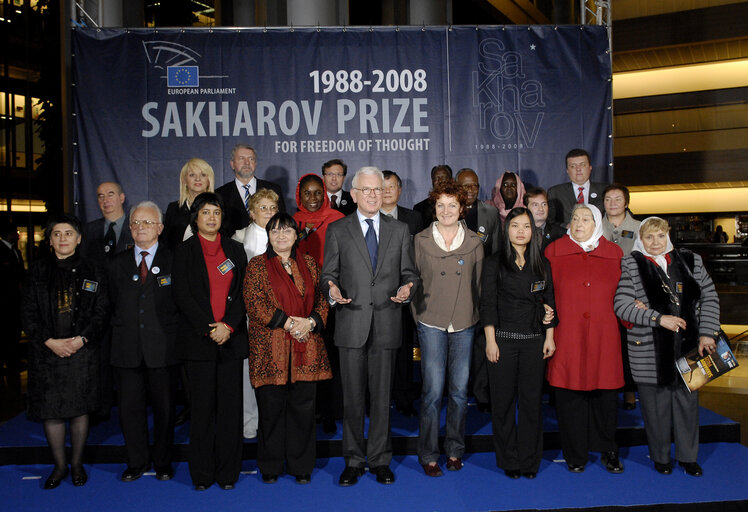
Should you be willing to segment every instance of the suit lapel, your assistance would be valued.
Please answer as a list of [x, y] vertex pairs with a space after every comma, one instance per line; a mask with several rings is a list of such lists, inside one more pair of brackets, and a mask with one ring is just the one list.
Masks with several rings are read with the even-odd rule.
[[380, 223], [377, 262], [376, 272], [374, 272], [375, 277], [383, 265], [384, 256], [387, 252], [392, 236], [392, 228], [391, 224], [394, 220], [388, 218], [384, 219], [385, 215], [380, 214]]
[[[359, 222], [358, 215], [352, 215], [344, 218], [350, 218], [347, 228], [352, 241], [362, 257], [367, 264], [366, 266], [372, 274], [369, 254]], [[380, 231], [381, 229], [381, 223], [380, 225]]]

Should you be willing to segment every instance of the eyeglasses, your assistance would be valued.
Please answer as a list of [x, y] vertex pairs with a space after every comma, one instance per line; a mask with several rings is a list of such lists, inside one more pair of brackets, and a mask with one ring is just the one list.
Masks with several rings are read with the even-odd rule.
[[296, 230], [292, 228], [288, 227], [284, 228], [274, 228], [269, 231], [270, 234], [274, 236], [278, 236], [282, 235], [289, 236], [295, 236], [296, 232]]
[[140, 226], [148, 227], [149, 228], [159, 224], [161, 223], [159, 222], [147, 220], [135, 220], [130, 223], [131, 226], [139, 227]]
[[354, 187], [354, 190], [360, 190], [363, 195], [368, 196], [372, 194], [373, 192], [373, 194], [378, 196], [382, 194], [383, 190], [380, 186], [375, 188], [368, 187], [360, 188]]
[[265, 205], [255, 207], [263, 213], [269, 211], [274, 212], [278, 211], [278, 207], [274, 205], [268, 206], [263, 206]]

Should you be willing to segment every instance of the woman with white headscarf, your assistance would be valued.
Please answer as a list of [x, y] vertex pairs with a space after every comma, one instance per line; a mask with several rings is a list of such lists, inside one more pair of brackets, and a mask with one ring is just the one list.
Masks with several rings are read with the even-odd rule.
[[591, 451], [601, 452], [601, 463], [610, 473], [621, 473], [624, 469], [619, 459], [615, 437], [617, 414], [617, 390], [623, 386], [622, 358], [618, 322], [614, 312], [613, 301], [620, 276], [621, 248], [604, 238], [601, 213], [593, 204], [578, 204], [572, 211], [570, 224], [566, 235], [550, 244], [544, 252], [551, 265], [558, 323], [554, 333], [556, 353], [548, 362], [547, 379], [555, 387], [556, 405], [562, 449], [569, 471], [577, 473], [583, 472]]
[[701, 476], [703, 471], [697, 462], [698, 448], [698, 393], [689, 391], [678, 375], [674, 363], [677, 358], [698, 346], [700, 354], [716, 352], [715, 340], [719, 334], [719, 303], [714, 284], [705, 269], [700, 256], [686, 250], [674, 250], [669, 237], [669, 226], [666, 220], [656, 217], [649, 217], [642, 222], [631, 254], [621, 261], [622, 273], [615, 297], [615, 312], [621, 319], [634, 325], [626, 332], [633, 379], [637, 383], [651, 459], [656, 470], [663, 474], [673, 473], [670, 458], [672, 429], [676, 447], [676, 459], [688, 475]]

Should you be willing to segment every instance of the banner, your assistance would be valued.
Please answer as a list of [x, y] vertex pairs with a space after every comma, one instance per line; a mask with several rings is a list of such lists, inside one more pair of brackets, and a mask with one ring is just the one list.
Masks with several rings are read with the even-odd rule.
[[121, 183], [130, 205], [149, 198], [164, 208], [179, 197], [179, 170], [190, 157], [201, 157], [210, 163], [216, 173], [216, 187], [235, 178], [229, 164], [232, 146], [247, 143], [258, 151], [257, 176], [280, 184], [291, 212], [295, 211], [295, 187], [301, 174], [320, 171], [325, 160], [342, 158], [349, 167], [345, 190], [357, 168], [367, 165], [396, 171], [403, 180], [402, 206], [410, 206], [424, 198], [431, 188], [430, 168], [446, 162], [455, 171], [470, 166], [480, 177], [482, 199], [489, 198], [495, 181], [507, 170], [518, 172], [524, 182], [545, 187], [567, 181], [564, 158], [567, 151], [580, 146], [592, 154], [593, 181], [609, 181], [612, 176], [612, 122], [611, 71], [606, 30], [596, 26], [412, 27], [273, 29], [73, 29], [74, 182], [77, 213], [87, 220], [99, 217], [95, 190], [100, 182], [110, 180]]

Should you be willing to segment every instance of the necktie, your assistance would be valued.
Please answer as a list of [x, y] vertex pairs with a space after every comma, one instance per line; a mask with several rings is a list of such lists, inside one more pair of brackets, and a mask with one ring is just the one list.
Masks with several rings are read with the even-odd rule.
[[584, 187], [578, 187], [577, 203], [579, 204], [583, 204], [585, 202], [584, 199]]
[[140, 281], [141, 285], [143, 285], [147, 276], [148, 269], [146, 260], [146, 256], [149, 254], [147, 251], [143, 251], [139, 254], [141, 255], [141, 259], [139, 267], [139, 273]]
[[249, 210], [249, 200], [251, 196], [250, 192], [250, 188], [248, 184], [247, 185], [243, 185], [244, 191], [245, 189], [244, 196], [244, 202], [245, 208], [248, 212]]
[[337, 197], [334, 193], [330, 198], [331, 208], [338, 210]]
[[376, 270], [377, 262], [378, 244], [376, 234], [373, 223], [373, 219], [366, 219], [366, 223], [369, 225], [368, 229], [365, 235], [365, 240], [369, 254], [372, 267], [373, 272]]
[[112, 256], [116, 245], [116, 235], [114, 229], [115, 222], [111, 222], [104, 238], [104, 251], [107, 255]]

